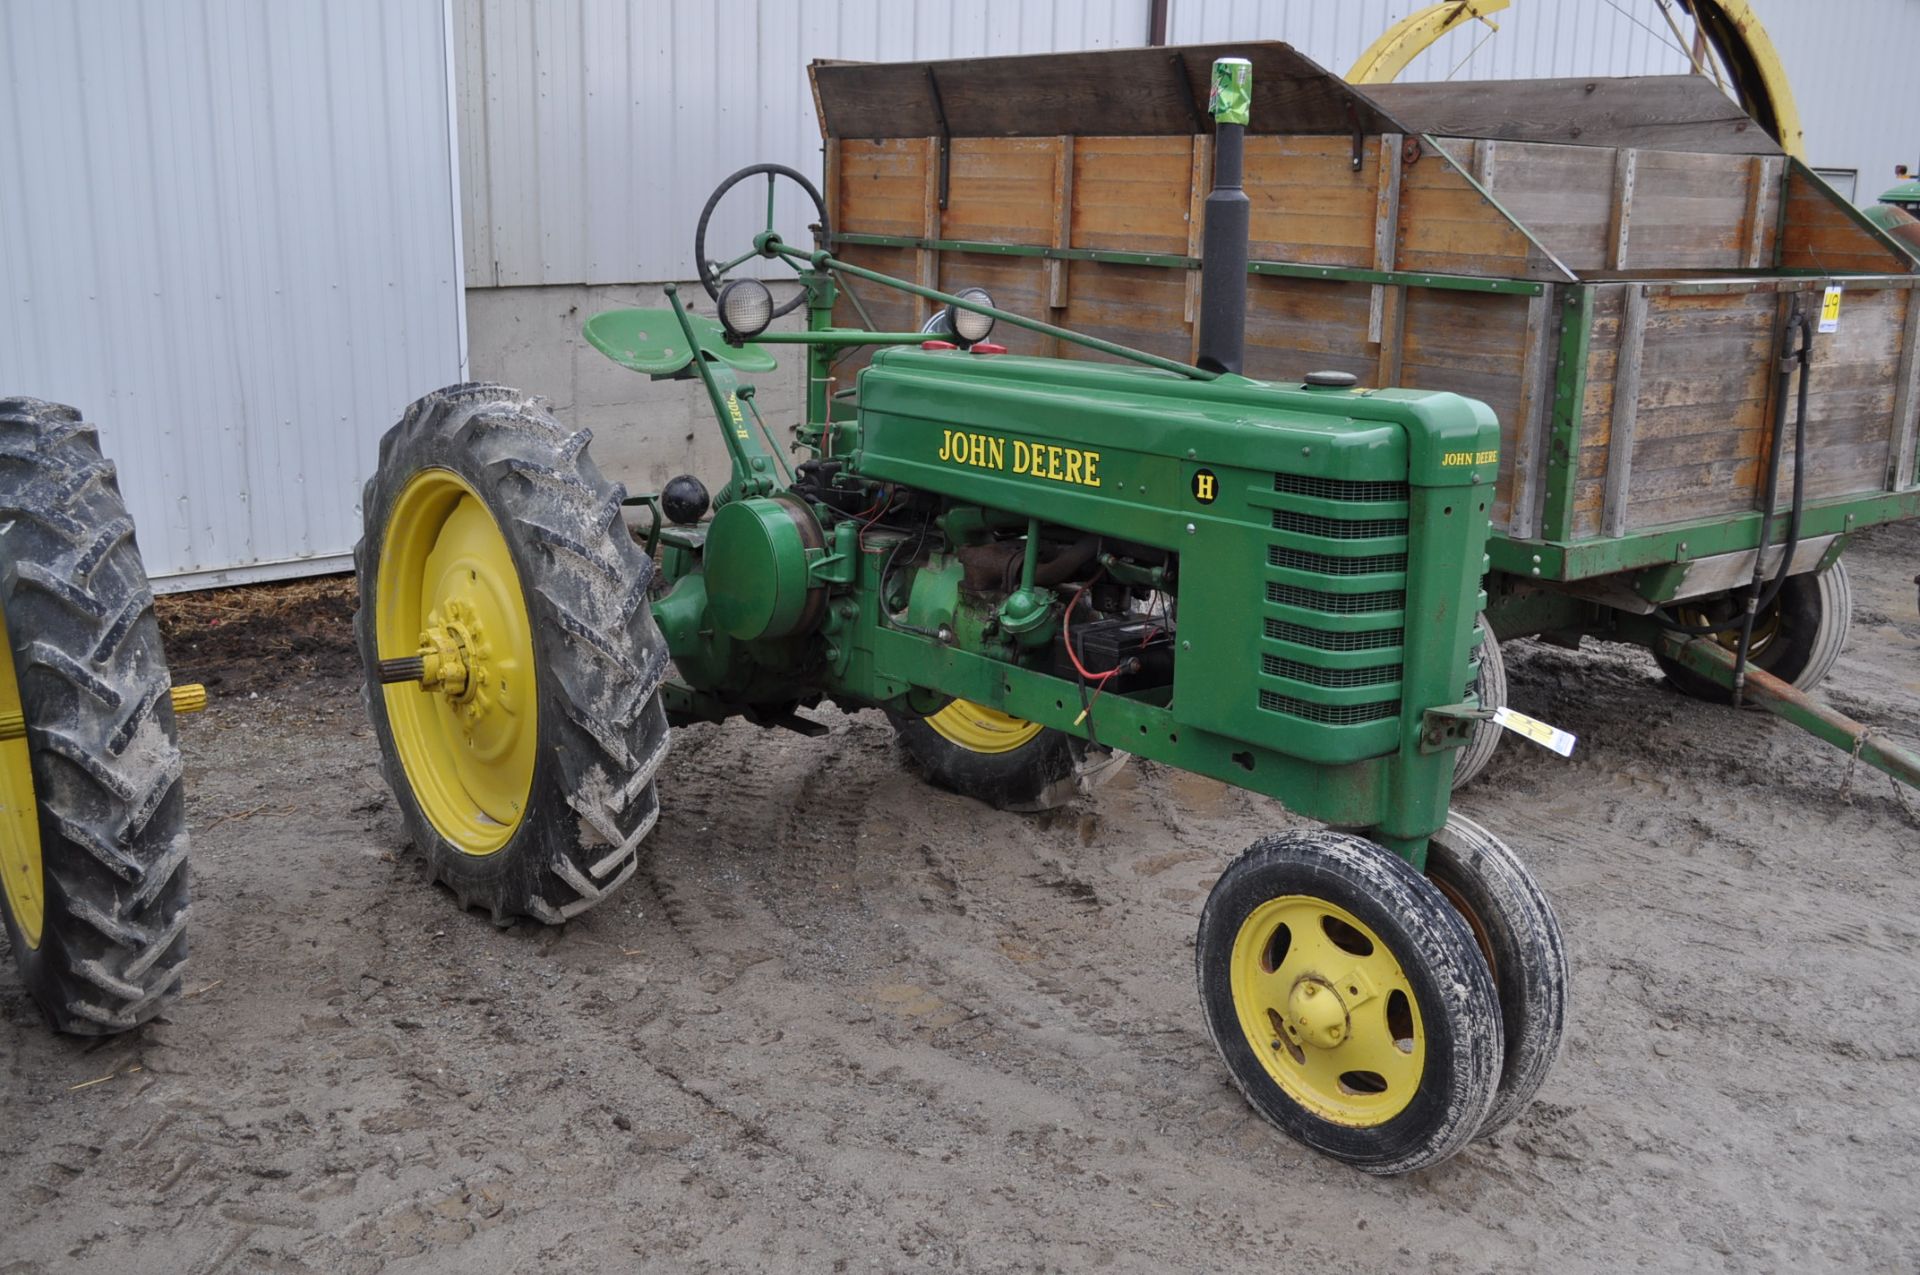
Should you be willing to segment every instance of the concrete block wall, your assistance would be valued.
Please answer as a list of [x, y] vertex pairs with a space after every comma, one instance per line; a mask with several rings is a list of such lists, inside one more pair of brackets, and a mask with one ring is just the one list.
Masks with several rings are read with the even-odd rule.
[[[602, 471], [634, 492], [657, 491], [676, 474], [694, 473], [716, 492], [729, 476], [728, 459], [703, 388], [698, 381], [655, 381], [610, 361], [581, 336], [582, 325], [596, 313], [617, 308], [666, 306], [663, 284], [469, 288], [466, 293], [470, 374], [473, 379], [498, 382], [547, 398], [561, 424], [593, 431], [590, 453]], [[777, 372], [753, 377], [759, 411], [783, 446], [791, 426], [804, 419], [805, 359], [797, 349], [782, 346], [774, 351], [781, 365]], [[680, 285], [682, 300], [692, 299], [694, 310], [711, 314], [712, 306], [698, 283]], [[780, 327], [801, 328], [804, 313], [798, 311], [777, 322]]]

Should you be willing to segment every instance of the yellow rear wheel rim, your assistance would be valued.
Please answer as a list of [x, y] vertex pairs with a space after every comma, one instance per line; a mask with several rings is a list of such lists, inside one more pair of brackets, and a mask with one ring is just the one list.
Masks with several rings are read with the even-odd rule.
[[[1783, 609], [1776, 598], [1775, 603], [1756, 616], [1749, 649], [1749, 658], [1759, 659], [1779, 637], [1784, 628]], [[1684, 625], [1693, 628], [1722, 623], [1720, 619], [1697, 607], [1679, 606], [1676, 610], [1676, 617]], [[1730, 651], [1738, 649], [1741, 619], [1737, 615], [1726, 622], [1727, 627], [1710, 635], [1715, 642]]]
[[[13, 921], [28, 948], [38, 949], [44, 927], [45, 893], [37, 807], [28, 742], [24, 737], [0, 742], [0, 883]], [[0, 713], [22, 721], [22, 699], [4, 618], [0, 613]]]
[[1240, 1027], [1267, 1073], [1289, 1098], [1321, 1118], [1354, 1128], [1385, 1124], [1405, 1109], [1417, 1093], [1425, 1063], [1425, 1036], [1417, 999], [1401, 965], [1375, 933], [1348, 911], [1322, 898], [1293, 894], [1269, 900], [1256, 907], [1237, 931], [1230, 963], [1231, 993]]
[[512, 555], [494, 517], [473, 487], [452, 471], [437, 468], [419, 471], [404, 486], [388, 519], [378, 566], [377, 642], [383, 659], [415, 653], [429, 637], [458, 646], [468, 674], [459, 694], [410, 682], [382, 687], [396, 751], [418, 804], [438, 833], [463, 853], [483, 857], [506, 846], [525, 815], [539, 742], [533, 630]]
[[926, 718], [927, 723], [942, 737], [962, 748], [975, 753], [994, 754], [1009, 752], [1029, 742], [1041, 733], [1043, 727], [1036, 723], [1008, 715], [1000, 710], [963, 699], [956, 699]]

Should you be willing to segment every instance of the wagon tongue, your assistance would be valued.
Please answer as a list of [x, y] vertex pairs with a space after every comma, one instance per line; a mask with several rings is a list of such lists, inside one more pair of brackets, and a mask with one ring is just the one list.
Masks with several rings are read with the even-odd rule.
[[1240, 374], [1243, 367], [1250, 203], [1242, 187], [1244, 132], [1250, 116], [1251, 62], [1244, 58], [1218, 58], [1213, 64], [1209, 108], [1215, 122], [1213, 187], [1205, 203], [1200, 317], [1197, 365], [1208, 371]]

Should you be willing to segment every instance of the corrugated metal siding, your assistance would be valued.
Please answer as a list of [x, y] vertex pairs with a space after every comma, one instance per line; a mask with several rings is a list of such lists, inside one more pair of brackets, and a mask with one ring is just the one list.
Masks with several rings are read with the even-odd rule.
[[86, 5], [0, 0], [0, 178], [9, 188], [0, 202], [0, 390], [71, 402], [97, 423], [135, 518], [146, 565], [163, 587], [294, 574], [338, 565], [358, 535], [360, 485], [373, 467], [375, 441], [412, 397], [463, 375], [464, 335], [448, 81], [449, 12], [442, 0], [91, 0]]
[[[1920, 4], [1912, 0], [1849, 0], [1843, 5], [1790, 0], [1755, 0], [1754, 7], [1785, 64], [1803, 120], [1810, 164], [1859, 170], [1858, 200], [1870, 203], [1893, 182], [1893, 164], [1920, 164], [1920, 142], [1901, 107], [1911, 89], [1913, 51], [1920, 46]], [[1407, 81], [1685, 73], [1691, 64], [1653, 0], [1577, 3], [1572, 0], [1518, 0], [1496, 16], [1497, 34], [1476, 23], [1455, 32], [1413, 62], [1400, 78]], [[1169, 41], [1187, 43], [1259, 38], [1285, 40], [1341, 75], [1391, 23], [1426, 5], [1419, 0], [1170, 0]], [[1681, 30], [1691, 36], [1691, 21], [1681, 18]]]
[[[1003, 0], [961, 5], [915, 0], [846, 0], [835, 4], [768, 0], [684, 0], [636, 6], [620, 0], [456, 0], [467, 278], [470, 286], [630, 282], [691, 278], [693, 226], [707, 193], [735, 169], [759, 161], [781, 162], [817, 178], [820, 138], [805, 66], [815, 57], [875, 60], [952, 57], [1143, 44], [1148, 31], [1149, 0], [1065, 0], [1054, 4]], [[750, 218], [743, 194], [736, 215], [717, 225], [709, 245], [745, 247], [765, 214]], [[813, 219], [783, 190], [779, 222], [796, 233]]]

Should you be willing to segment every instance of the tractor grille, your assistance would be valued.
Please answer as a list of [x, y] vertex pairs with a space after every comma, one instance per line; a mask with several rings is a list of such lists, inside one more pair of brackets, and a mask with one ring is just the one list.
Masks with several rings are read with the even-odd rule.
[[1404, 536], [1407, 524], [1405, 519], [1367, 519], [1345, 520], [1282, 509], [1273, 511], [1273, 525], [1275, 529], [1332, 539], [1361, 539]]
[[1268, 617], [1264, 622], [1265, 636], [1270, 639], [1335, 652], [1363, 651], [1398, 647], [1402, 639], [1402, 629], [1394, 628], [1354, 632], [1326, 631]]
[[1352, 481], [1291, 474], [1275, 474], [1274, 491], [1281, 493], [1344, 501], [1406, 501], [1409, 494], [1408, 483], [1400, 481]]
[[1268, 549], [1269, 565], [1328, 575], [1353, 575], [1404, 572], [1408, 563], [1405, 553], [1382, 554], [1348, 558], [1336, 557], [1274, 545]]
[[1372, 612], [1398, 610], [1404, 606], [1405, 596], [1403, 589], [1355, 594], [1337, 594], [1271, 582], [1267, 585], [1267, 597], [1269, 602], [1338, 614], [1360, 614]]
[[1404, 481], [1339, 479], [1276, 473], [1273, 484], [1272, 537], [1264, 547], [1265, 560], [1261, 663], [1256, 702], [1260, 711], [1342, 731], [1316, 746], [1297, 736], [1297, 746], [1360, 756], [1389, 752], [1397, 745], [1407, 598], [1409, 486]]
[[1269, 654], [1263, 654], [1263, 670], [1268, 676], [1281, 677], [1318, 686], [1339, 688], [1378, 685], [1398, 681], [1401, 667], [1396, 664], [1347, 669], [1343, 668], [1321, 668]]
[[1284, 714], [1327, 725], [1358, 725], [1397, 717], [1399, 710], [1398, 700], [1349, 705], [1329, 705], [1307, 702], [1263, 689], [1260, 693], [1260, 707], [1265, 710]]

